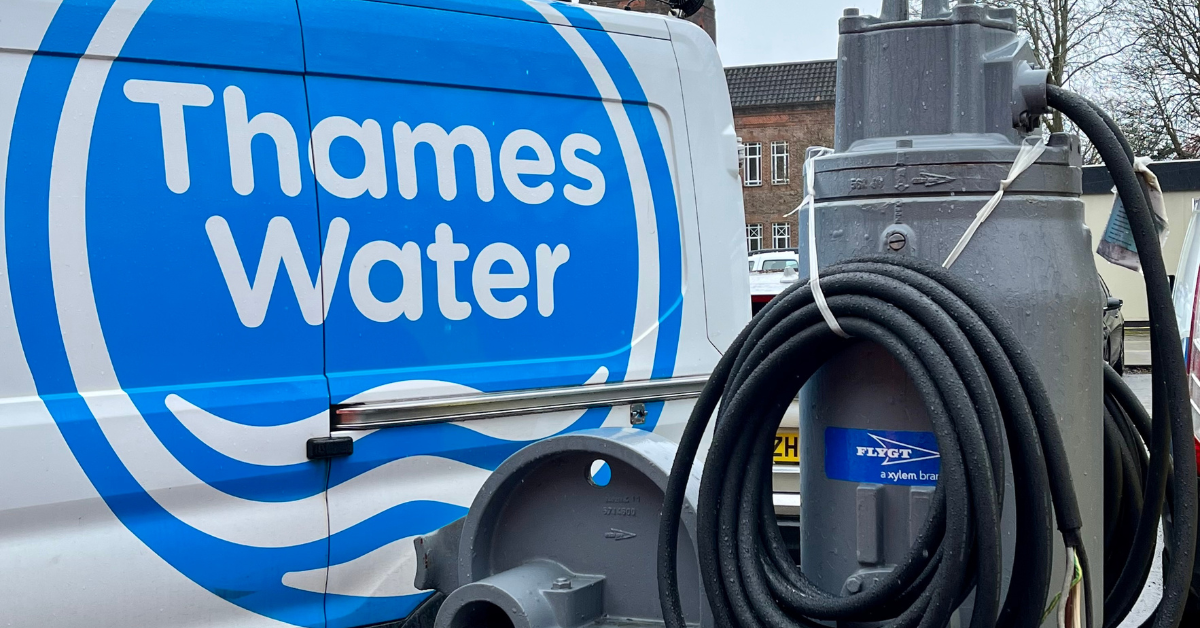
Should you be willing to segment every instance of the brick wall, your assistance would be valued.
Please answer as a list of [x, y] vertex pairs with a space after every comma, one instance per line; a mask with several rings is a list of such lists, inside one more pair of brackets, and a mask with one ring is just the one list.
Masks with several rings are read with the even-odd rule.
[[[743, 187], [746, 224], [763, 224], [763, 248], [772, 248], [772, 223], [786, 223], [791, 225], [791, 248], [798, 245], [798, 215], [783, 217], [802, 203], [804, 192], [802, 169], [805, 151], [810, 146], [832, 146], [834, 127], [834, 103], [812, 105], [735, 111], [735, 128], [743, 143], [762, 143], [762, 185], [757, 187]], [[788, 143], [789, 163], [786, 185], [772, 183], [773, 174], [771, 144], [782, 140]]]
[[[589, 4], [613, 8], [623, 9], [628, 5], [629, 10], [661, 14], [667, 14], [670, 8], [668, 4], [654, 0], [581, 0], [581, 4]], [[705, 30], [712, 39], [716, 42], [716, 25], [715, 10], [713, 0], [706, 0], [704, 7], [688, 20], [700, 26]]]

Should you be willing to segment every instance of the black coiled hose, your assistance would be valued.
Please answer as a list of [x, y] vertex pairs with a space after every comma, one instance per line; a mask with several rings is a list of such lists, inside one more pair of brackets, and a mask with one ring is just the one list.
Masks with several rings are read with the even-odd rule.
[[[1065, 452], [1050, 403], [1036, 369], [1008, 324], [969, 283], [930, 263], [893, 256], [875, 256], [836, 265], [822, 272], [822, 285], [831, 310], [853, 341], [835, 335], [820, 316], [809, 284], [794, 285], [765, 307], [726, 352], [701, 396], [681, 440], [664, 507], [659, 560], [660, 593], [668, 626], [683, 627], [673, 568], [681, 493], [709, 417], [720, 406], [700, 489], [697, 531], [702, 573], [717, 626], [815, 626], [818, 620], [889, 621], [889, 626], [944, 626], [966, 595], [976, 591], [972, 626], [1037, 626], [1050, 590], [1052, 508], [1069, 546], [1079, 547], [1080, 520]], [[855, 341], [874, 341], [901, 363], [929, 411], [941, 454], [941, 470], [930, 516], [904, 562], [874, 588], [849, 598], [824, 592], [806, 578], [787, 553], [775, 520], [768, 483], [772, 437], [786, 407], [811, 375], [836, 353]], [[1007, 597], [1001, 599], [1000, 506], [1003, 500], [1005, 435], [1013, 458], [1019, 553]]]
[[1147, 444], [1152, 442], [1151, 420], [1133, 392], [1119, 374], [1105, 363], [1104, 385], [1105, 507], [1104, 517], [1105, 523], [1104, 535], [1105, 547], [1104, 566], [1105, 626], [1118, 626], [1127, 616], [1137, 598], [1115, 594], [1120, 587], [1122, 572], [1128, 570], [1143, 587], [1153, 565], [1153, 552], [1144, 552], [1137, 542], [1137, 529], [1142, 515], [1148, 507], [1151, 513], [1161, 508], [1161, 502], [1148, 504], [1145, 493], [1150, 461]]
[[[1075, 550], [1083, 570], [1087, 626], [1093, 627], [1090, 568], [1080, 535], [1081, 521], [1061, 436], [1037, 370], [1009, 325], [969, 284], [935, 265], [897, 256], [871, 256], [839, 264], [822, 271], [822, 284], [831, 310], [854, 341], [835, 335], [820, 316], [809, 284], [794, 285], [766, 306], [737, 338], [716, 367], [685, 428], [665, 495], [658, 554], [659, 598], [668, 628], [684, 628], [675, 570], [680, 511], [692, 464], [714, 411], [716, 423], [701, 483], [697, 530], [702, 577], [717, 626], [816, 627], [820, 621], [884, 621], [897, 628], [946, 626], [958, 605], [974, 591], [973, 628], [1039, 626], [1051, 586], [1051, 509], [1066, 546]], [[786, 407], [813, 373], [837, 353], [858, 340], [877, 343], [902, 365], [927, 407], [938, 440], [942, 467], [929, 517], [903, 563], [871, 589], [849, 598], [827, 593], [808, 580], [788, 555], [775, 520], [769, 480], [773, 435]], [[1131, 409], [1127, 399], [1105, 410], [1124, 439], [1131, 426], [1148, 445], [1145, 473], [1137, 474], [1136, 451], [1110, 451], [1130, 464], [1125, 485], [1144, 487], [1128, 495], [1137, 512], [1118, 524], [1134, 533], [1122, 550], [1125, 563], [1109, 567], [1118, 580], [1105, 590], [1106, 628], [1125, 617], [1144, 585], [1167, 483], [1171, 482], [1175, 519], [1163, 598], [1151, 622], [1157, 628], [1178, 627], [1188, 591], [1196, 534], [1196, 474], [1181, 348], [1161, 254], [1148, 205], [1117, 127], [1087, 100], [1051, 86], [1049, 103], [1080, 125], [1108, 165], [1127, 211], [1146, 277], [1155, 369], [1153, 421]], [[1007, 437], [1014, 475], [1017, 534], [1010, 587], [1002, 600], [1000, 537], [1004, 452], [1002, 434]], [[1136, 423], [1143, 418], [1150, 424], [1148, 436]], [[1170, 455], [1175, 458], [1174, 478], [1169, 479]]]
[[[1086, 98], [1052, 85], [1048, 90], [1048, 104], [1074, 121], [1093, 144], [1109, 170], [1125, 208], [1139, 257], [1147, 289], [1153, 369], [1153, 408], [1148, 439], [1143, 438], [1149, 452], [1141, 499], [1142, 503], [1125, 564], [1105, 595], [1105, 628], [1117, 626], [1133, 607], [1143, 588], [1156, 544], [1158, 527], [1164, 506], [1167, 485], [1171, 485], [1172, 525], [1167, 545], [1171, 559], [1165, 568], [1163, 597], [1150, 623], [1157, 628], [1172, 628], [1180, 624], [1191, 582], [1197, 531], [1197, 489], [1195, 456], [1184, 360], [1170, 289], [1150, 205], [1132, 165], [1133, 153], [1118, 126], [1097, 106]], [[1140, 407], [1135, 397], [1125, 409]]]

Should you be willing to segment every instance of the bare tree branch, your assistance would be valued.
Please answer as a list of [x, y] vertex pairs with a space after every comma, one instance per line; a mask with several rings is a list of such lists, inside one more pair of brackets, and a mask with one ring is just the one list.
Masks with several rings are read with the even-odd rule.
[[1067, 72], [1065, 82], [1069, 82], [1076, 74], [1084, 73], [1090, 70], [1097, 65], [1114, 58], [1122, 56], [1129, 50], [1137, 45], [1136, 41], [1123, 45], [1111, 51], [1099, 55], [1088, 61], [1080, 63]]
[[1124, 13], [1128, 27], [1137, 35], [1138, 47], [1125, 53], [1127, 58], [1120, 71], [1125, 87], [1123, 114], [1118, 120], [1122, 125], [1144, 128], [1152, 135], [1142, 138], [1147, 143], [1138, 149], [1148, 154], [1161, 145], [1169, 146], [1168, 157], [1195, 158], [1200, 155], [1200, 44], [1200, 0], [1126, 0]]
[[[992, 4], [1010, 7], [1015, 11], [1019, 30], [1028, 37], [1037, 62], [1048, 71], [1050, 81], [1086, 94], [1105, 104], [1128, 134], [1136, 152], [1157, 159], [1200, 158], [1200, 0], [991, 0]], [[1053, 132], [1073, 129], [1059, 112], [1053, 112], [1045, 124]], [[1095, 151], [1084, 142], [1084, 159], [1095, 161]]]
[[[1128, 43], [1122, 44], [1115, 41], [1110, 32], [1119, 7], [1126, 0], [998, 0], [997, 4], [1015, 9], [1020, 30], [1027, 35], [1038, 62], [1048, 71], [1050, 82], [1065, 86], [1090, 75], [1100, 66], [1121, 55]], [[1054, 112], [1047, 125], [1052, 132], [1064, 130], [1065, 122], [1060, 113]]]

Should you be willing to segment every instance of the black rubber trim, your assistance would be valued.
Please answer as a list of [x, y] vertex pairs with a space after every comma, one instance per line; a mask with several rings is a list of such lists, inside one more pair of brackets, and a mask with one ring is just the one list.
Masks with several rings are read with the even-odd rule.
[[[1184, 160], [1158, 162], [1150, 165], [1150, 170], [1154, 172], [1164, 193], [1200, 191], [1200, 160]], [[1108, 169], [1103, 166], [1084, 166], [1083, 171], [1083, 195], [1111, 194], [1114, 184]]]

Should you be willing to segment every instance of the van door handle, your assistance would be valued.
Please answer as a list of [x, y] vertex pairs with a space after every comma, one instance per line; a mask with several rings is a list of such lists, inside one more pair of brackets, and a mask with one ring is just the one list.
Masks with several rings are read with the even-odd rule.
[[316, 460], [348, 456], [353, 453], [354, 441], [351, 437], [344, 436], [336, 437], [322, 437], [312, 438], [307, 441], [307, 459]]

